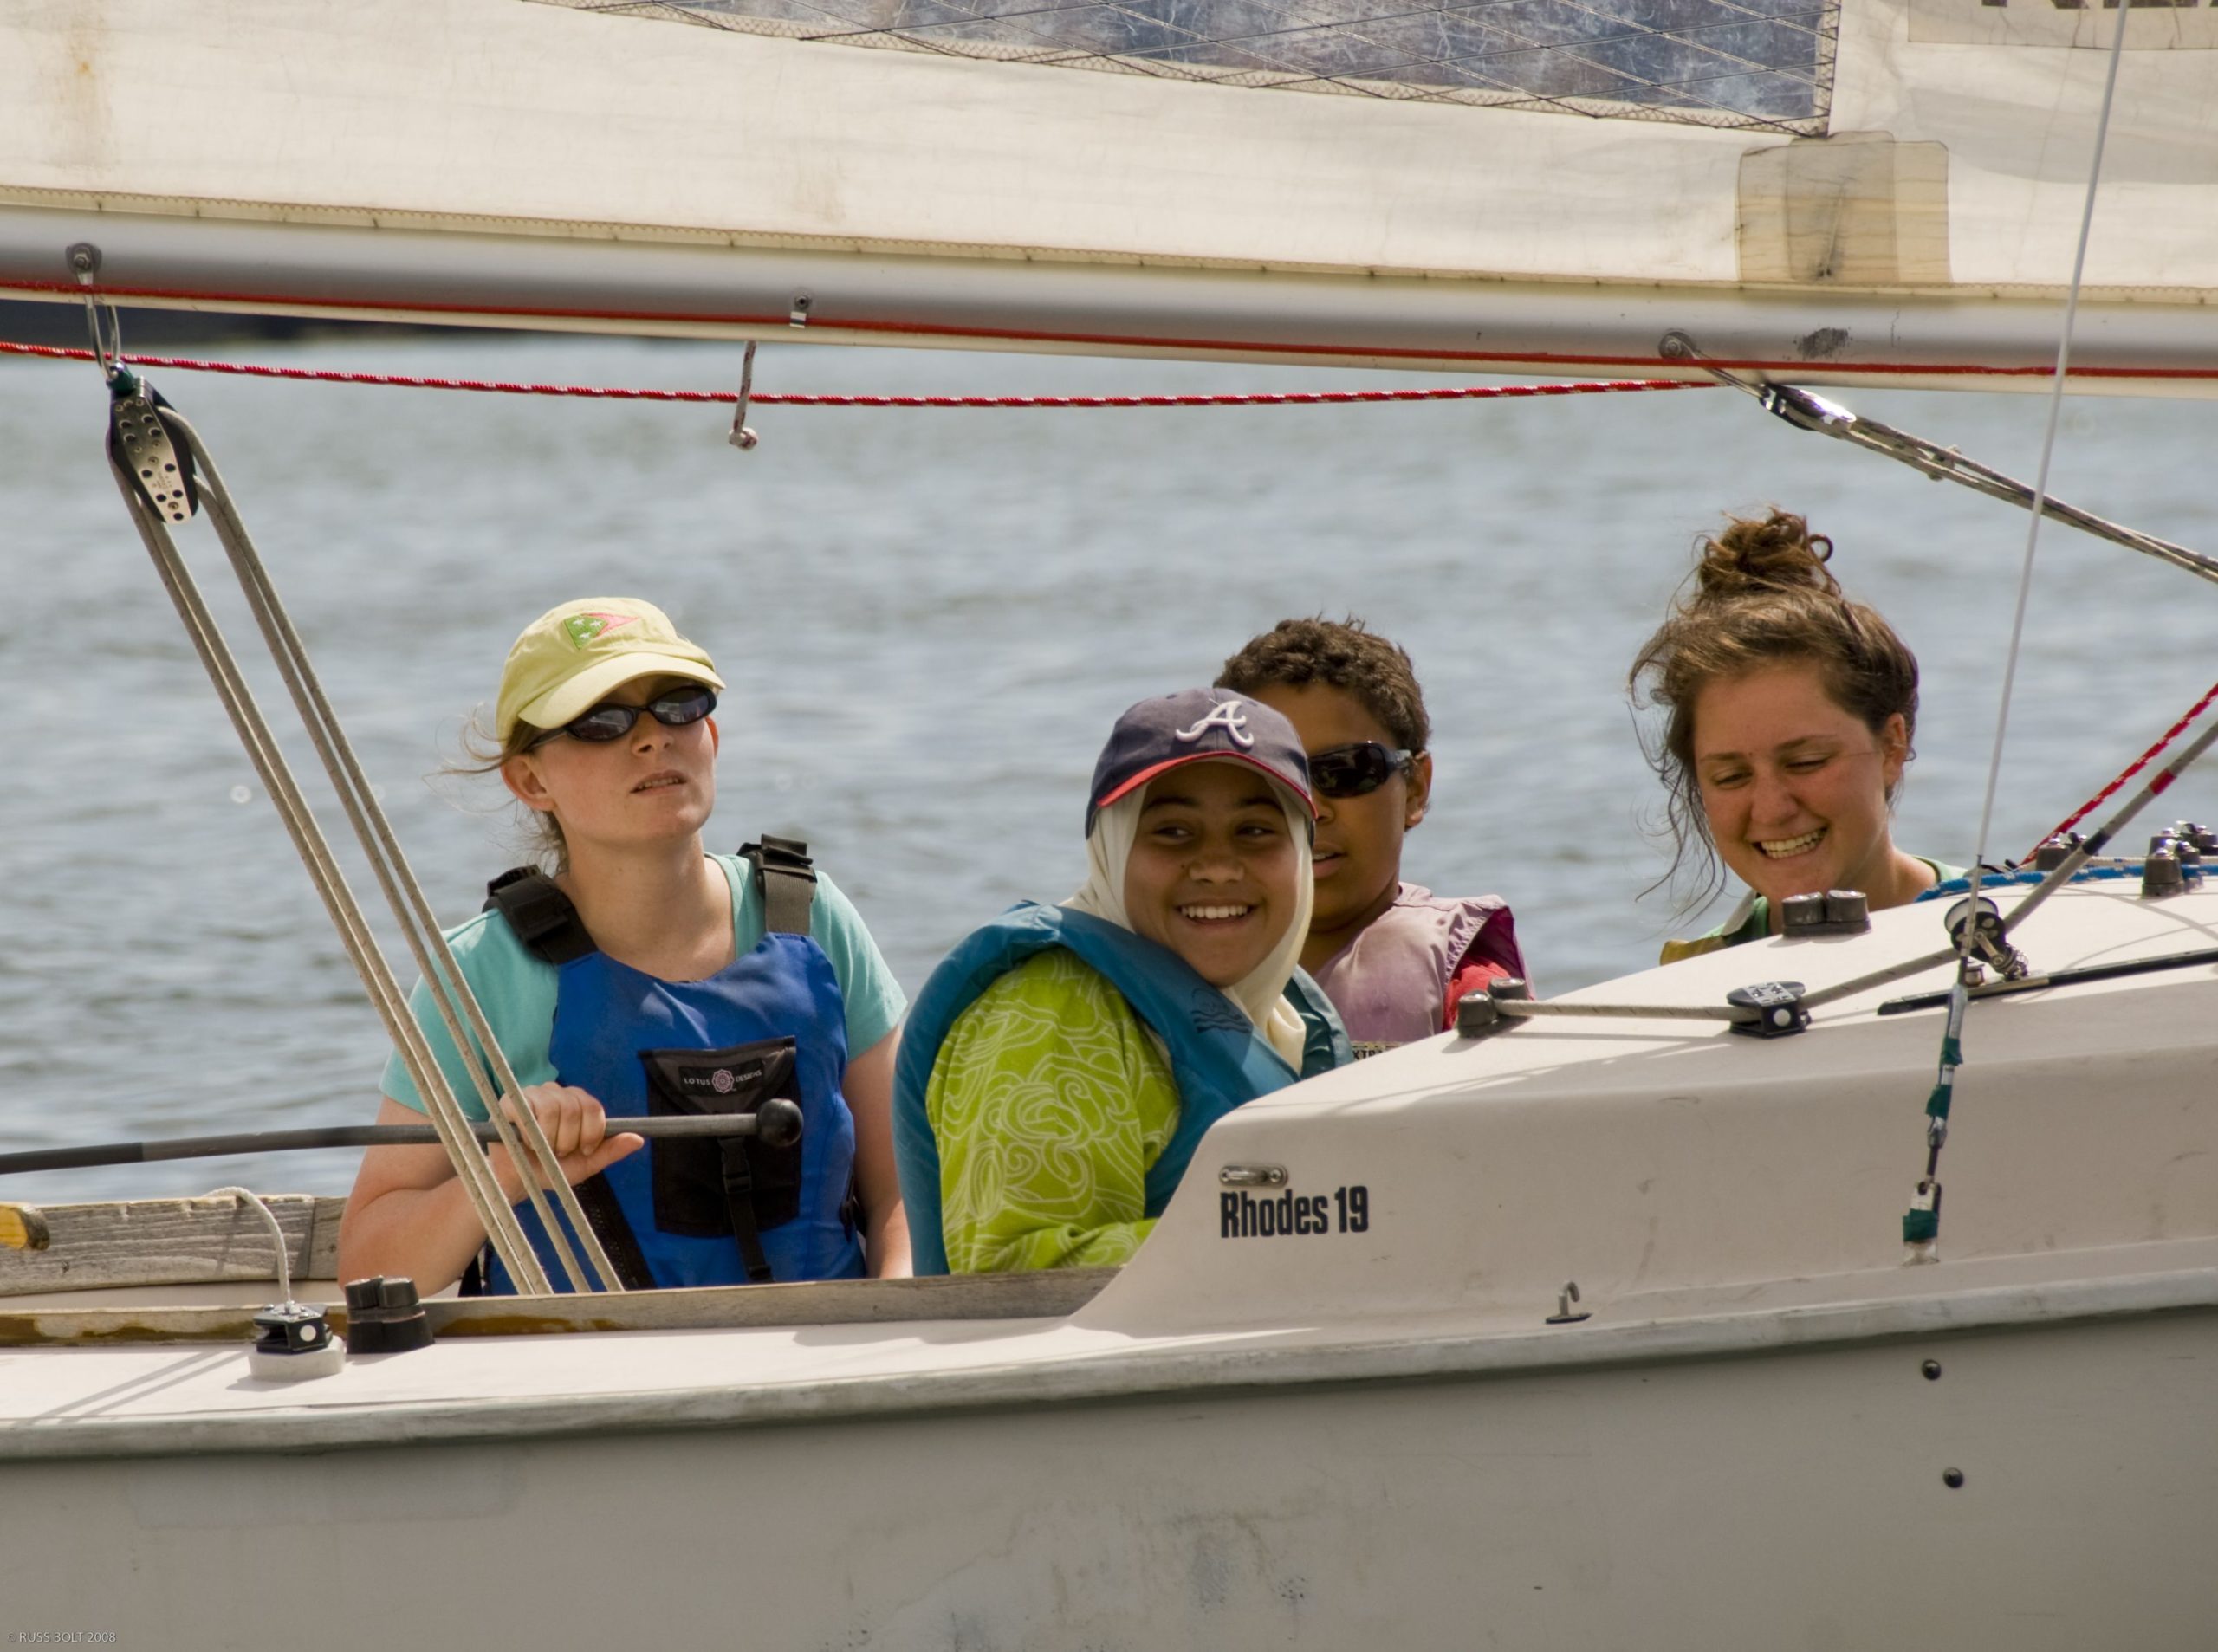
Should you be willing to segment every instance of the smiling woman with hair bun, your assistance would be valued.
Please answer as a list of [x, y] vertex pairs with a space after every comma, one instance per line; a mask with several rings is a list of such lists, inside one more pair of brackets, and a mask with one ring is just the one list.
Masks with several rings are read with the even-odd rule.
[[1900, 851], [1891, 840], [1891, 807], [1914, 751], [1919, 676], [1915, 657], [1878, 612], [1848, 599], [1828, 567], [1833, 544], [1796, 515], [1774, 509], [1763, 519], [1730, 519], [1723, 533], [1702, 540], [1693, 587], [1637, 654], [1628, 688], [1668, 714], [1650, 759], [1665, 786], [1676, 875], [1692, 854], [1709, 865], [1708, 893], [1718, 882], [1718, 861], [1747, 884], [1748, 893], [1720, 927], [1697, 938], [1666, 943], [1664, 962], [1780, 933], [1785, 897], [1833, 889], [1861, 890], [1873, 910], [1905, 904], [1957, 869]]

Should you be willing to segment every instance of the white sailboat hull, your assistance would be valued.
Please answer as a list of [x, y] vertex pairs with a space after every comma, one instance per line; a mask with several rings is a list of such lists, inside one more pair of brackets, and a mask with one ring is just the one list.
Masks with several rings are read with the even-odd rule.
[[[1065, 1648], [1340, 1644], [1375, 1625], [1398, 1644], [1863, 1648], [1908, 1631], [1967, 1648], [2205, 1647], [2218, 1610], [2208, 1536], [2218, 1510], [2218, 981], [2208, 962], [1982, 1001], [1968, 1019], [1936, 1264], [1905, 1265], [1900, 1217], [1921, 1168], [1939, 1012], [1874, 1013], [1944, 978], [1935, 969], [1826, 1004], [1802, 1034], [1743, 1039], [1716, 1022], [1606, 1014], [1412, 1046], [1248, 1104], [1216, 1125], [1148, 1245], [1111, 1280], [915, 1281], [433, 1305], [438, 1343], [291, 1385], [252, 1378], [237, 1321], [211, 1341], [204, 1311], [18, 1301], [0, 1314], [0, 1533], [32, 1616], [193, 1645], [264, 1644], [269, 1602], [310, 1610], [327, 1644], [383, 1644], [408, 1614], [451, 1639], [582, 1644], [651, 1629], [685, 1643]], [[1696, 1007], [1751, 981], [1844, 981], [1933, 946], [1938, 906], [1880, 913], [1870, 936], [1747, 945], [1570, 995], [1571, 1003]], [[2045, 971], [2195, 952], [2218, 920], [2218, 891], [2150, 902], [2114, 884], [2066, 891], [2014, 938]], [[1243, 1196], [1310, 1216], [1264, 1221]]]
[[1346, 1384], [1323, 1383], [813, 1422], [609, 1430], [334, 1453], [211, 1453], [10, 1465], [5, 1532], [16, 1623], [116, 1632], [120, 1644], [260, 1647], [288, 1619], [329, 1648], [384, 1647], [412, 1630], [437, 1644], [617, 1644], [648, 1633], [669, 1644], [1074, 1649], [1336, 1645], [1382, 1630], [1391, 1644], [1680, 1648], [1870, 1647], [1904, 1633], [1968, 1649], [2202, 1648], [2218, 1613], [2208, 1538], [2218, 1510], [2218, 1431], [2211, 1428], [2218, 1315], [2208, 1309], [1745, 1354]]

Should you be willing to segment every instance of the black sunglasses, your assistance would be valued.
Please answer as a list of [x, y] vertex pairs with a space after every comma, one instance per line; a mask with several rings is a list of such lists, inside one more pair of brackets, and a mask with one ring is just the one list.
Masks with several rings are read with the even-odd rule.
[[641, 714], [650, 714], [665, 726], [683, 727], [700, 721], [713, 713], [717, 703], [716, 693], [703, 685], [693, 685], [664, 693], [643, 706], [606, 702], [558, 729], [548, 731], [531, 742], [531, 749], [563, 734], [588, 743], [604, 743], [619, 740], [631, 732]]
[[1307, 764], [1314, 793], [1326, 798], [1342, 799], [1361, 796], [1375, 791], [1395, 774], [1409, 768], [1414, 755], [1406, 749], [1392, 749], [1372, 741], [1337, 747], [1307, 755]]

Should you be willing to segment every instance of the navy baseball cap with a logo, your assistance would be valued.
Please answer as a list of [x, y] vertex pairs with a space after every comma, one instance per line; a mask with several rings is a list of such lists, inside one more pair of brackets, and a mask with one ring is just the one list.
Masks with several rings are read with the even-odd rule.
[[1315, 811], [1305, 752], [1292, 724], [1278, 711], [1228, 689], [1197, 688], [1143, 701], [1128, 709], [1119, 719], [1096, 764], [1086, 819], [1089, 834], [1098, 812], [1171, 768], [1193, 761], [1229, 759], [1248, 764], [1291, 788], [1313, 818]]

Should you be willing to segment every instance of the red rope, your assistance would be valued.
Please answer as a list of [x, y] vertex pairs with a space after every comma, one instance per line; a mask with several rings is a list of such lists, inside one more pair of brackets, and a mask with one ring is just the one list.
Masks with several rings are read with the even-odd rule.
[[2065, 834], [2130, 780], [2189, 728], [2218, 697], [2218, 683], [2215, 684], [2156, 742], [2111, 781], [2041, 839], [2042, 842]]
[[[1301, 405], [1424, 402], [1707, 388], [1710, 385], [1657, 379], [1481, 386], [1318, 392], [1103, 396], [924, 396], [754, 393], [752, 405], [846, 408], [1094, 409]], [[129, 365], [277, 379], [496, 393], [678, 403], [736, 404], [737, 392], [551, 385], [308, 369], [133, 354], [120, 358]], [[0, 341], [0, 353], [82, 361], [94, 359], [91, 350]]]

